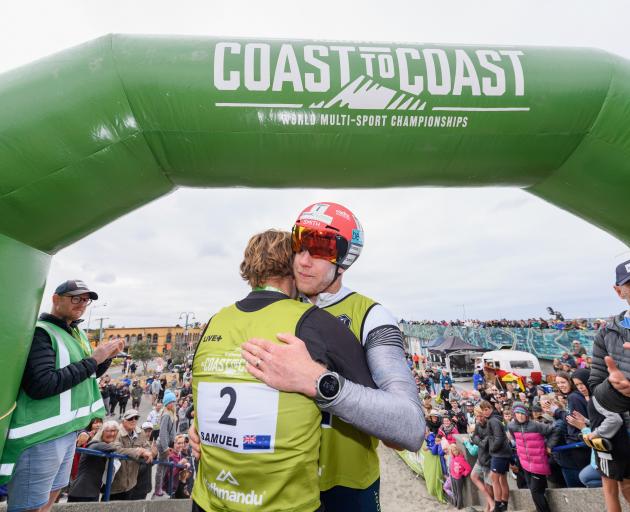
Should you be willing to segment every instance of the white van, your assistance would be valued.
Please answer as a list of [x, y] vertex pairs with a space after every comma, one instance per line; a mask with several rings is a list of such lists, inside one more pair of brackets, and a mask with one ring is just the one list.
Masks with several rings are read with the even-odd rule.
[[494, 369], [498, 369], [513, 373], [519, 376], [524, 377], [531, 378], [535, 384], [540, 384], [542, 380], [542, 373], [540, 363], [536, 356], [528, 352], [512, 350], [497, 350], [484, 353], [481, 357], [481, 364], [483, 368]]

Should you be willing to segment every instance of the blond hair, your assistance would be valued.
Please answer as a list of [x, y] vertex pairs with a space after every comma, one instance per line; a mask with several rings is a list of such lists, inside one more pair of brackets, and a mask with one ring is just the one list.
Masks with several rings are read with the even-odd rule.
[[292, 276], [293, 251], [291, 245], [291, 234], [285, 231], [271, 229], [255, 235], [251, 237], [244, 252], [244, 258], [240, 265], [240, 275], [252, 288], [261, 286], [271, 278], [279, 278]]
[[460, 448], [454, 443], [453, 443], [449, 445], [449, 451], [451, 456], [456, 456], [462, 454], [462, 452]]

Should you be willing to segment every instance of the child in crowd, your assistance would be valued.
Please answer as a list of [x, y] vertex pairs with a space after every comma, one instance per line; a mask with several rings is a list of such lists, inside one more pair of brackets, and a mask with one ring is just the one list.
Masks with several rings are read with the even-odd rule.
[[493, 491], [495, 502], [494, 512], [502, 512], [508, 509], [509, 492], [507, 474], [512, 456], [512, 449], [507, 437], [504, 424], [502, 422], [502, 417], [498, 412], [494, 414], [492, 405], [486, 401], [482, 401], [480, 404], [483, 414], [488, 420], [488, 428], [489, 449], [491, 457], [491, 472]]
[[464, 445], [470, 454], [478, 458], [471, 472], [471, 480], [480, 492], [480, 496], [484, 497], [486, 501], [486, 506], [484, 512], [492, 512], [494, 508], [494, 501], [490, 466], [491, 464], [491, 458], [488, 445], [488, 428], [487, 419], [484, 415], [480, 406], [474, 406], [475, 421], [473, 429], [472, 427], [471, 441], [465, 440]]
[[429, 433], [426, 437], [423, 447], [424, 455], [424, 475], [425, 481], [429, 494], [436, 497], [439, 501], [444, 502], [445, 500], [443, 488], [443, 477], [446, 473], [446, 469], [444, 466], [444, 453], [440, 444], [439, 440], [434, 433]]
[[464, 478], [470, 474], [471, 468], [460, 449], [456, 444], [451, 444], [448, 449], [449, 459], [449, 475], [446, 479], [444, 489], [447, 494], [450, 498], [453, 505], [458, 508], [463, 508], [463, 490]]
[[558, 443], [559, 432], [552, 426], [531, 420], [529, 409], [525, 404], [517, 402], [513, 407], [514, 420], [509, 423], [508, 428], [515, 441], [517, 453], [526, 481], [536, 508], [537, 512], [551, 512], [545, 496], [545, 492], [547, 488], [547, 476], [551, 474], [547, 451]]

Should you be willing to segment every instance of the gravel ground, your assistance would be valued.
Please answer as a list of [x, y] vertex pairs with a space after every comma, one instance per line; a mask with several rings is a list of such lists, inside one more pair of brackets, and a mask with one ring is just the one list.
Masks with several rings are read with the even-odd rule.
[[450, 506], [441, 504], [428, 494], [423, 479], [415, 475], [393, 450], [379, 444], [379, 455], [381, 462], [381, 507], [383, 512], [408, 512], [433, 511], [445, 511], [458, 510]]

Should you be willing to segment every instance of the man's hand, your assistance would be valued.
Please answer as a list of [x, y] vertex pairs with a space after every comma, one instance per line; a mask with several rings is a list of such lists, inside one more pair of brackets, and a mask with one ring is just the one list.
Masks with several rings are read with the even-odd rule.
[[151, 451], [146, 449], [140, 448], [138, 450], [138, 457], [144, 459], [147, 464], [151, 464], [153, 460], [153, 457]]
[[101, 342], [93, 351], [91, 357], [96, 360], [97, 364], [101, 364], [106, 360], [114, 356], [121, 351], [124, 347], [124, 339], [113, 339], [113, 340]]
[[242, 345], [242, 356], [248, 362], [246, 369], [251, 375], [273, 388], [281, 391], [301, 393], [311, 398], [316, 396], [315, 384], [318, 377], [326, 370], [324, 366], [312, 360], [303, 341], [290, 333], [280, 333], [276, 337], [285, 344], [278, 345], [264, 339], [252, 338]]
[[[586, 427], [586, 423], [583, 416], [579, 417], [572, 415], [567, 415], [566, 418], [567, 423], [572, 426], [580, 430], [581, 430]], [[574, 413], [576, 412], [575, 410]]]
[[192, 453], [195, 459], [199, 460], [201, 455], [200, 446], [200, 438], [197, 431], [194, 422], [190, 427], [188, 433], [189, 437], [189, 441]]
[[[630, 397], [630, 380], [618, 368], [612, 357], [608, 356], [604, 358], [609, 373], [608, 380], [611, 385], [618, 391], [625, 396]], [[630, 349], [630, 343], [625, 343], [623, 348]]]

